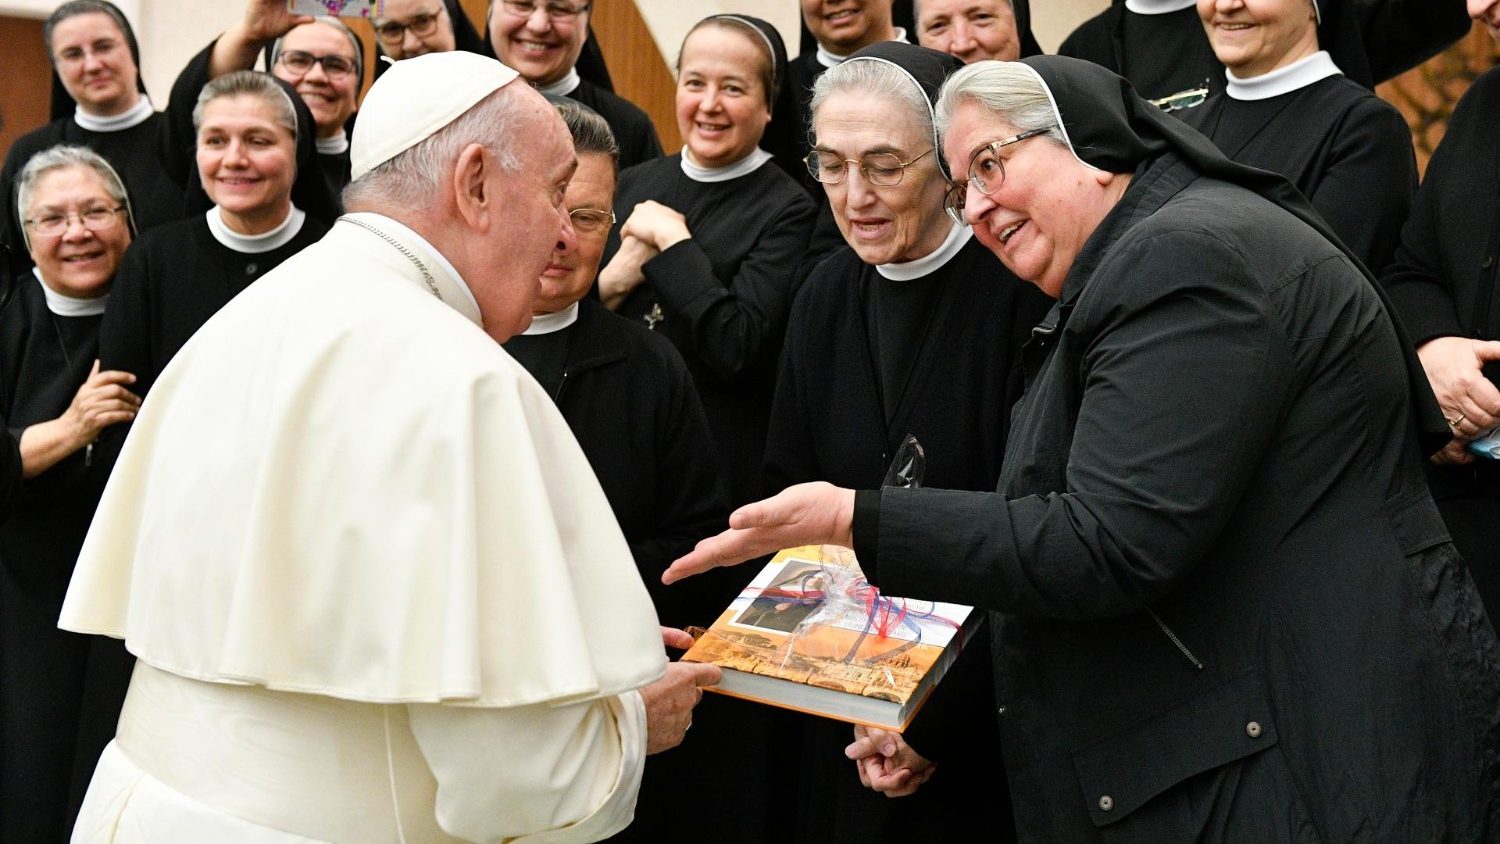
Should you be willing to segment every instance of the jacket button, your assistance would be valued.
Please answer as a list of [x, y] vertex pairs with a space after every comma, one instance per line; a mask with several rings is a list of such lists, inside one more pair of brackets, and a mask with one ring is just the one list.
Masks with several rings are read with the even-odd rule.
[[1098, 805], [1101, 811], [1108, 812], [1112, 810], [1114, 803], [1112, 797], [1105, 795], [1099, 798]]
[[1252, 739], [1260, 737], [1262, 730], [1261, 725], [1255, 721], [1247, 722], [1245, 729], [1247, 735]]
[[1489, 255], [1484, 258], [1481, 265], [1483, 270], [1490, 270], [1494, 265], [1495, 259], [1493, 255]]

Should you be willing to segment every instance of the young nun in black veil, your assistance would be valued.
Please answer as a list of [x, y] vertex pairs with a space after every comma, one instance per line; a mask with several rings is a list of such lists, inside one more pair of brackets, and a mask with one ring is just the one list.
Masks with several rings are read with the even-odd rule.
[[132, 240], [131, 205], [119, 176], [99, 155], [84, 147], [61, 145], [34, 155], [19, 174], [20, 220], [35, 267], [0, 283], [0, 415], [10, 427], [0, 445], [8, 453], [18, 440], [24, 477], [11, 518], [0, 521], [0, 715], [0, 841], [64, 841], [98, 757], [114, 732], [133, 662], [120, 641], [58, 630], [56, 622], [78, 553], [109, 474], [109, 463], [95, 458], [93, 442], [106, 428], [131, 420], [139, 403], [130, 373], [101, 368], [97, 362], [101, 321], [120, 260]]
[[727, 463], [732, 501], [743, 502], [756, 495], [777, 356], [792, 298], [801, 279], [814, 205], [806, 193], [759, 147], [785, 70], [784, 50], [774, 28], [759, 19], [736, 15], [705, 17], [685, 38], [679, 63], [676, 99], [678, 125], [686, 143], [681, 153], [622, 171], [614, 212], [623, 222], [598, 282], [603, 304], [630, 318], [640, 320], [673, 341], [693, 372], [713, 432]]
[[[1089, 60], [1126, 77], [1143, 97], [1170, 108], [1191, 107], [1205, 95], [1222, 91], [1225, 83], [1222, 67], [1204, 36], [1194, 0], [1123, 0], [1080, 25], [1060, 46], [1057, 54]], [[1336, 3], [1325, 2], [1319, 33], [1322, 45], [1351, 80], [1371, 88], [1423, 62], [1463, 36], [1470, 29], [1463, 4], [1454, 0], [1348, 0]]]
[[1321, 11], [1343, 0], [1200, 0], [1197, 8], [1216, 56], [1226, 67], [1226, 91], [1209, 98], [1202, 106], [1175, 112], [1209, 138], [1232, 160], [1286, 176], [1313, 204], [1333, 230], [1372, 271], [1378, 273], [1390, 262], [1417, 188], [1417, 172], [1410, 132], [1403, 117], [1395, 108], [1344, 75], [1327, 51], [1320, 50], [1317, 22]]
[[18, 138], [7, 153], [0, 175], [0, 196], [4, 197], [4, 213], [0, 213], [0, 239], [9, 249], [11, 260], [0, 267], [18, 271], [31, 265], [14, 212], [16, 179], [22, 166], [37, 152], [62, 143], [86, 146], [100, 153], [117, 170], [134, 200], [135, 217], [142, 230], [183, 216], [183, 196], [181, 188], [161, 178], [162, 167], [157, 155], [158, 135], [164, 116], [154, 111], [140, 78], [140, 54], [134, 31], [120, 10], [106, 0], [74, 0], [58, 7], [45, 21], [43, 31], [53, 69], [53, 122]]
[[212, 80], [234, 71], [251, 69], [263, 53], [267, 72], [289, 85], [310, 112], [313, 120], [315, 156], [302, 170], [320, 172], [336, 205], [333, 216], [317, 216], [322, 223], [330, 226], [337, 215], [337, 200], [350, 179], [348, 128], [352, 126], [365, 73], [363, 41], [338, 18], [326, 16], [311, 17], [291, 15], [284, 0], [248, 0], [245, 16], [192, 58], [175, 80], [170, 96], [161, 156], [170, 176], [184, 185], [193, 176], [198, 131], [191, 119], [202, 89]]
[[257, 71], [238, 71], [211, 81], [201, 92], [193, 115], [198, 134], [195, 182], [189, 191], [190, 217], [142, 237], [124, 258], [101, 332], [100, 355], [106, 368], [125, 369], [137, 375], [137, 392], [144, 397], [163, 368], [198, 328], [247, 286], [320, 237], [337, 214], [323, 178], [313, 163], [313, 122], [308, 109], [286, 84]]

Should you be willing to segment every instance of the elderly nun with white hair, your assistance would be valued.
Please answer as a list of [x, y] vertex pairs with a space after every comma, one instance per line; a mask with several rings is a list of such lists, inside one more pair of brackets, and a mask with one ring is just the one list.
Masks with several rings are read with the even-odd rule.
[[[1211, 143], [1142, 99], [1119, 77], [1080, 60], [1041, 56], [1018, 63], [978, 63], [952, 75], [937, 106], [945, 154], [962, 189], [949, 195], [981, 241], [1018, 274], [1059, 299], [1023, 354], [1027, 391], [1014, 413], [998, 491], [864, 490], [806, 483], [734, 513], [729, 532], [705, 541], [667, 573], [669, 580], [776, 548], [825, 541], [853, 546], [870, 582], [891, 594], [969, 603], [991, 610], [998, 718], [1019, 836], [1023, 841], [1492, 840], [1500, 831], [1500, 651], [1470, 579], [1424, 486], [1420, 461], [1449, 437], [1416, 358], [1377, 287], [1284, 178], [1229, 162]], [[878, 735], [852, 751], [877, 771], [900, 770], [911, 753], [898, 736]]]
[[556, 244], [576, 239], [562, 202], [576, 161], [564, 124], [546, 101], [493, 59], [451, 51], [402, 61], [375, 84], [353, 145], [349, 211], [324, 238], [270, 272], [211, 319], [162, 373], [123, 450], [85, 544], [62, 612], [61, 627], [119, 637], [139, 659], [114, 739], [98, 765], [75, 832], [77, 839], [239, 842], [511, 840], [545, 832], [547, 841], [594, 841], [629, 823], [645, 755], [679, 743], [712, 667], [667, 664], [662, 639], [681, 644], [688, 634], [661, 629], [623, 537], [583, 454], [547, 394], [496, 344], [527, 326], [537, 281]]

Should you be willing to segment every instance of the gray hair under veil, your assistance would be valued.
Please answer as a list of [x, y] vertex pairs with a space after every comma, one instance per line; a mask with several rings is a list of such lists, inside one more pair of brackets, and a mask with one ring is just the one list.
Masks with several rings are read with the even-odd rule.
[[618, 176], [619, 168], [619, 146], [607, 122], [594, 110], [582, 104], [564, 97], [548, 98], [556, 107], [568, 129], [574, 145], [575, 154], [580, 157], [587, 154], [604, 155], [610, 160], [613, 172]]
[[431, 197], [441, 192], [440, 183], [450, 176], [460, 153], [470, 144], [481, 143], [494, 156], [499, 167], [507, 173], [516, 173], [522, 168], [522, 159], [516, 150], [525, 143], [517, 137], [514, 87], [507, 85], [492, 92], [447, 125], [419, 143], [369, 170], [343, 189], [343, 204], [349, 208], [368, 203], [385, 203], [422, 208], [430, 203]]
[[91, 170], [99, 176], [108, 194], [125, 209], [127, 223], [133, 236], [136, 228], [127, 191], [117, 171], [100, 155], [87, 147], [61, 144], [34, 154], [23, 167], [17, 179], [17, 196], [16, 211], [27, 250], [31, 250], [30, 237], [24, 222], [35, 196], [36, 187], [42, 176], [57, 170], [76, 167]]
[[899, 104], [903, 114], [891, 115], [891, 125], [913, 125], [930, 137], [935, 151], [934, 156], [941, 169], [943, 160], [936, 124], [934, 106], [942, 81], [963, 64], [948, 54], [901, 42], [883, 42], [862, 49], [840, 64], [824, 72], [814, 84], [810, 107], [814, 120], [821, 105], [834, 93], [853, 92], [867, 98], [882, 98]]
[[267, 74], [249, 70], [240, 70], [215, 78], [205, 85], [200, 93], [192, 113], [192, 122], [195, 132], [200, 129], [205, 108], [211, 102], [217, 99], [244, 95], [257, 97], [271, 105], [275, 112], [278, 123], [290, 132], [295, 142], [299, 135], [297, 115], [294, 104], [286, 90]]

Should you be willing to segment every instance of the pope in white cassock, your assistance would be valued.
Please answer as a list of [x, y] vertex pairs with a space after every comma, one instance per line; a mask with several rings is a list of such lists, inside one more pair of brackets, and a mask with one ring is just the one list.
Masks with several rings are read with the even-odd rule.
[[606, 837], [629, 823], [645, 755], [680, 742], [711, 667], [667, 663], [655, 614], [603, 494], [553, 401], [496, 343], [523, 329], [553, 244], [575, 237], [561, 201], [575, 161], [567, 131], [553, 108], [497, 61], [452, 51], [411, 59], [388, 69], [367, 96], [353, 140], [348, 210], [326, 237], [251, 286], [203, 327], [166, 369], [134, 425], [83, 549], [61, 617], [64, 629], [121, 637], [139, 659], [115, 740], [99, 762], [74, 833], [74, 841], [306, 842], [581, 841]]

